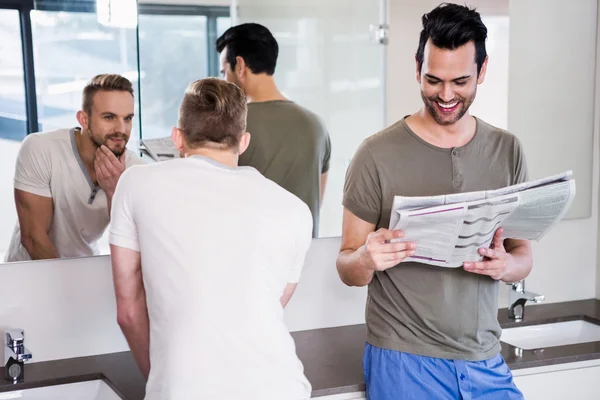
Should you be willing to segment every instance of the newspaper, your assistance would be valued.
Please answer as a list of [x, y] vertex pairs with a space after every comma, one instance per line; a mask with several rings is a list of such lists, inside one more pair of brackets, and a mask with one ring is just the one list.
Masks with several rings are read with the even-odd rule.
[[562, 219], [574, 200], [576, 188], [572, 170], [560, 174], [495, 190], [472, 192], [424, 197], [412, 197], [394, 196], [389, 229], [404, 230], [405, 236], [398, 241], [414, 241], [417, 246], [415, 254], [403, 261], [415, 261], [442, 267], [460, 267], [465, 262], [481, 261], [483, 257], [477, 252], [480, 247], [488, 248], [498, 228], [504, 228], [503, 237], [539, 241], [556, 223]]
[[168, 137], [153, 139], [141, 139], [139, 149], [145, 152], [154, 160], [158, 162], [162, 161], [171, 160], [176, 158], [180, 158], [180, 154], [174, 145], [170, 136]]

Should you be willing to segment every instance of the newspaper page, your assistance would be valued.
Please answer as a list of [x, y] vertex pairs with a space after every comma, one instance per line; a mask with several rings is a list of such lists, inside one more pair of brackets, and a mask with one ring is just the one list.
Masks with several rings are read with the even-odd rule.
[[552, 185], [546, 186], [542, 186], [524, 191], [520, 193], [520, 206], [506, 220], [503, 224], [504, 232], [505, 237], [539, 241], [547, 232], [561, 220], [569, 209], [574, 199], [576, 191], [575, 180], [569, 180]]
[[171, 137], [168, 137], [152, 139], [140, 139], [140, 150], [146, 151], [151, 158], [158, 162], [162, 161], [171, 160], [176, 158], [180, 158], [179, 152], [173, 143]]
[[425, 197], [407, 197], [395, 196], [389, 228], [403, 230], [406, 235], [398, 241], [411, 241], [417, 244], [415, 255], [403, 261], [416, 261], [443, 267], [459, 267], [468, 261], [479, 261], [483, 259], [477, 249], [489, 247], [496, 231], [500, 228], [504, 229], [503, 237], [538, 241], [565, 215], [572, 203], [575, 195], [575, 181], [570, 170], [565, 173], [497, 190]]

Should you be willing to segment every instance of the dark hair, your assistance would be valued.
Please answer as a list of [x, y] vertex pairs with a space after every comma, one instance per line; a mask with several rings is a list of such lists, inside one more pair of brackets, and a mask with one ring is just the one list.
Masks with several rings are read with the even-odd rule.
[[266, 73], [268, 75], [273, 75], [275, 71], [279, 49], [277, 41], [266, 27], [255, 23], [246, 23], [229, 28], [216, 40], [216, 49], [220, 54], [226, 46], [227, 50], [226, 58], [232, 69], [236, 67], [236, 57], [242, 57], [249, 68], [254, 74]]
[[179, 112], [178, 128], [182, 130], [187, 145], [192, 148], [209, 147], [230, 149], [236, 147], [239, 143], [241, 136], [246, 131], [247, 104], [246, 97], [242, 90], [236, 85], [217, 78], [207, 78], [192, 82], [187, 88]]
[[466, 6], [449, 3], [442, 3], [430, 12], [423, 15], [422, 19], [423, 29], [420, 35], [419, 46], [416, 55], [419, 71], [421, 71], [424, 58], [424, 49], [429, 38], [436, 47], [443, 49], [453, 50], [464, 45], [470, 41], [474, 41], [476, 52], [475, 60], [477, 64], [477, 72], [479, 74], [487, 55], [485, 44], [487, 36], [487, 29], [481, 19], [480, 15], [475, 9], [471, 9]]

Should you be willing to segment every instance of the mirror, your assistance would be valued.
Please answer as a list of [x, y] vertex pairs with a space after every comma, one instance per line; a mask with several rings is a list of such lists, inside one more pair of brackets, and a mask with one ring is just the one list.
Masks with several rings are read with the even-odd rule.
[[[6, 40], [0, 60], [0, 146], [3, 156], [0, 186], [0, 263], [4, 260], [17, 223], [17, 215], [13, 191], [16, 161], [22, 143], [28, 132], [44, 132], [81, 126], [75, 116], [81, 108], [83, 88], [94, 75], [107, 72], [119, 74], [133, 82], [135, 97], [135, 115], [127, 148], [140, 155], [138, 145], [140, 137], [151, 138], [167, 135], [176, 122], [178, 107], [187, 84], [195, 79], [218, 74], [218, 56], [214, 47], [214, 39], [230, 26], [230, 8], [228, 3], [214, 5], [200, 4], [196, 5], [152, 4], [141, 3], [137, 5], [139, 30], [136, 35], [135, 16], [136, 2], [119, 1], [111, 14], [102, 12], [109, 2], [36, 0], [33, 10], [0, 9], [0, 31]], [[31, 42], [25, 43], [28, 54], [34, 55], [35, 65], [23, 65], [23, 57], [19, 11], [31, 19]], [[92, 254], [108, 254], [109, 248], [106, 233], [97, 242]], [[102, 230], [105, 221], [101, 218], [92, 231]], [[81, 168], [72, 172], [81, 178], [84, 174]], [[182, 54], [186, 54], [186, 63], [179, 62]], [[30, 93], [37, 93], [34, 100]]]
[[[82, 2], [37, 0], [34, 10], [26, 10], [31, 20], [31, 41], [22, 44], [19, 9], [0, 9], [0, 32], [5, 39], [0, 57], [0, 141], [2, 172], [0, 182], [0, 261], [4, 259], [17, 219], [12, 186], [17, 155], [27, 133], [79, 126], [76, 115], [81, 106], [81, 93], [87, 81], [97, 73], [111, 72], [121, 74], [135, 85], [135, 113], [128, 148], [148, 162], [155, 162], [139, 149], [140, 141], [167, 138], [176, 122], [179, 103], [188, 82], [207, 76], [220, 76], [221, 65], [214, 41], [233, 24], [255, 21], [269, 28], [279, 43], [279, 55], [274, 79], [284, 96], [320, 116], [329, 135], [331, 146], [327, 184], [320, 210], [318, 238], [341, 235], [343, 185], [347, 166], [362, 140], [422, 106], [414, 71], [414, 56], [421, 27], [420, 15], [439, 5], [439, 1], [399, 1], [391, 5], [387, 0], [289, 0], [284, 3], [273, 0], [189, 0], [183, 5], [168, 1], [139, 2], [137, 9], [139, 29], [131, 25], [131, 9], [123, 6], [123, 17], [108, 21], [96, 11], [96, 1], [88, 0]], [[480, 86], [471, 113], [492, 124], [515, 133], [523, 142], [529, 162], [530, 179], [573, 168], [578, 184], [578, 196], [567, 218], [586, 218], [591, 215], [593, 106], [594, 88], [589, 83], [595, 75], [595, 43], [588, 31], [596, 28], [594, 0], [585, 0], [585, 10], [575, 11], [589, 15], [588, 21], [559, 34], [550, 21], [534, 32], [528, 22], [536, 12], [533, 6], [510, 0], [472, 0], [468, 3], [478, 8], [488, 29], [487, 49], [490, 59], [486, 81]], [[562, 97], [582, 99], [566, 111], [547, 100], [552, 97], [552, 87], [539, 84], [539, 71], [544, 72], [544, 81], [560, 82], [568, 77], [571, 84], [561, 87]], [[555, 34], [557, 43], [578, 53], [578, 57], [552, 64], [559, 52], [534, 43]], [[105, 234], [98, 241], [98, 254], [109, 253]], [[535, 55], [517, 46], [528, 42], [527, 48], [536, 48]], [[582, 115], [574, 123], [568, 114]], [[537, 150], [544, 141], [545, 152]], [[561, 8], [556, 6], [558, 21]], [[573, 77], [575, 67], [580, 73]]]

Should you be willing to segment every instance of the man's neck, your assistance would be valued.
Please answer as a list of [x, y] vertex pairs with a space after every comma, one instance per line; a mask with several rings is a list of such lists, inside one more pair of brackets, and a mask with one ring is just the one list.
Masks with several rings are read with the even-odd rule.
[[247, 97], [248, 103], [282, 100], [287, 100], [279, 90], [276, 85], [273, 77], [265, 74], [261, 74], [257, 75], [253, 75], [248, 81], [244, 89]]
[[417, 135], [429, 143], [438, 147], [447, 148], [460, 147], [465, 145], [472, 139], [475, 134], [476, 128], [476, 120], [467, 112], [460, 120], [453, 124], [449, 125], [441, 125], [433, 118], [426, 109], [421, 109], [416, 113], [407, 118], [406, 122], [413, 131]]
[[97, 147], [88, 134], [83, 132], [84, 131], [80, 128], [75, 130], [75, 140], [77, 149], [80, 157], [84, 164], [89, 167], [93, 168], [95, 157]]
[[204, 156], [220, 163], [226, 166], [234, 168], [238, 166], [239, 154], [229, 150], [216, 149], [203, 147], [203, 148], [192, 149], [188, 149], [184, 150], [185, 157], [196, 155]]

